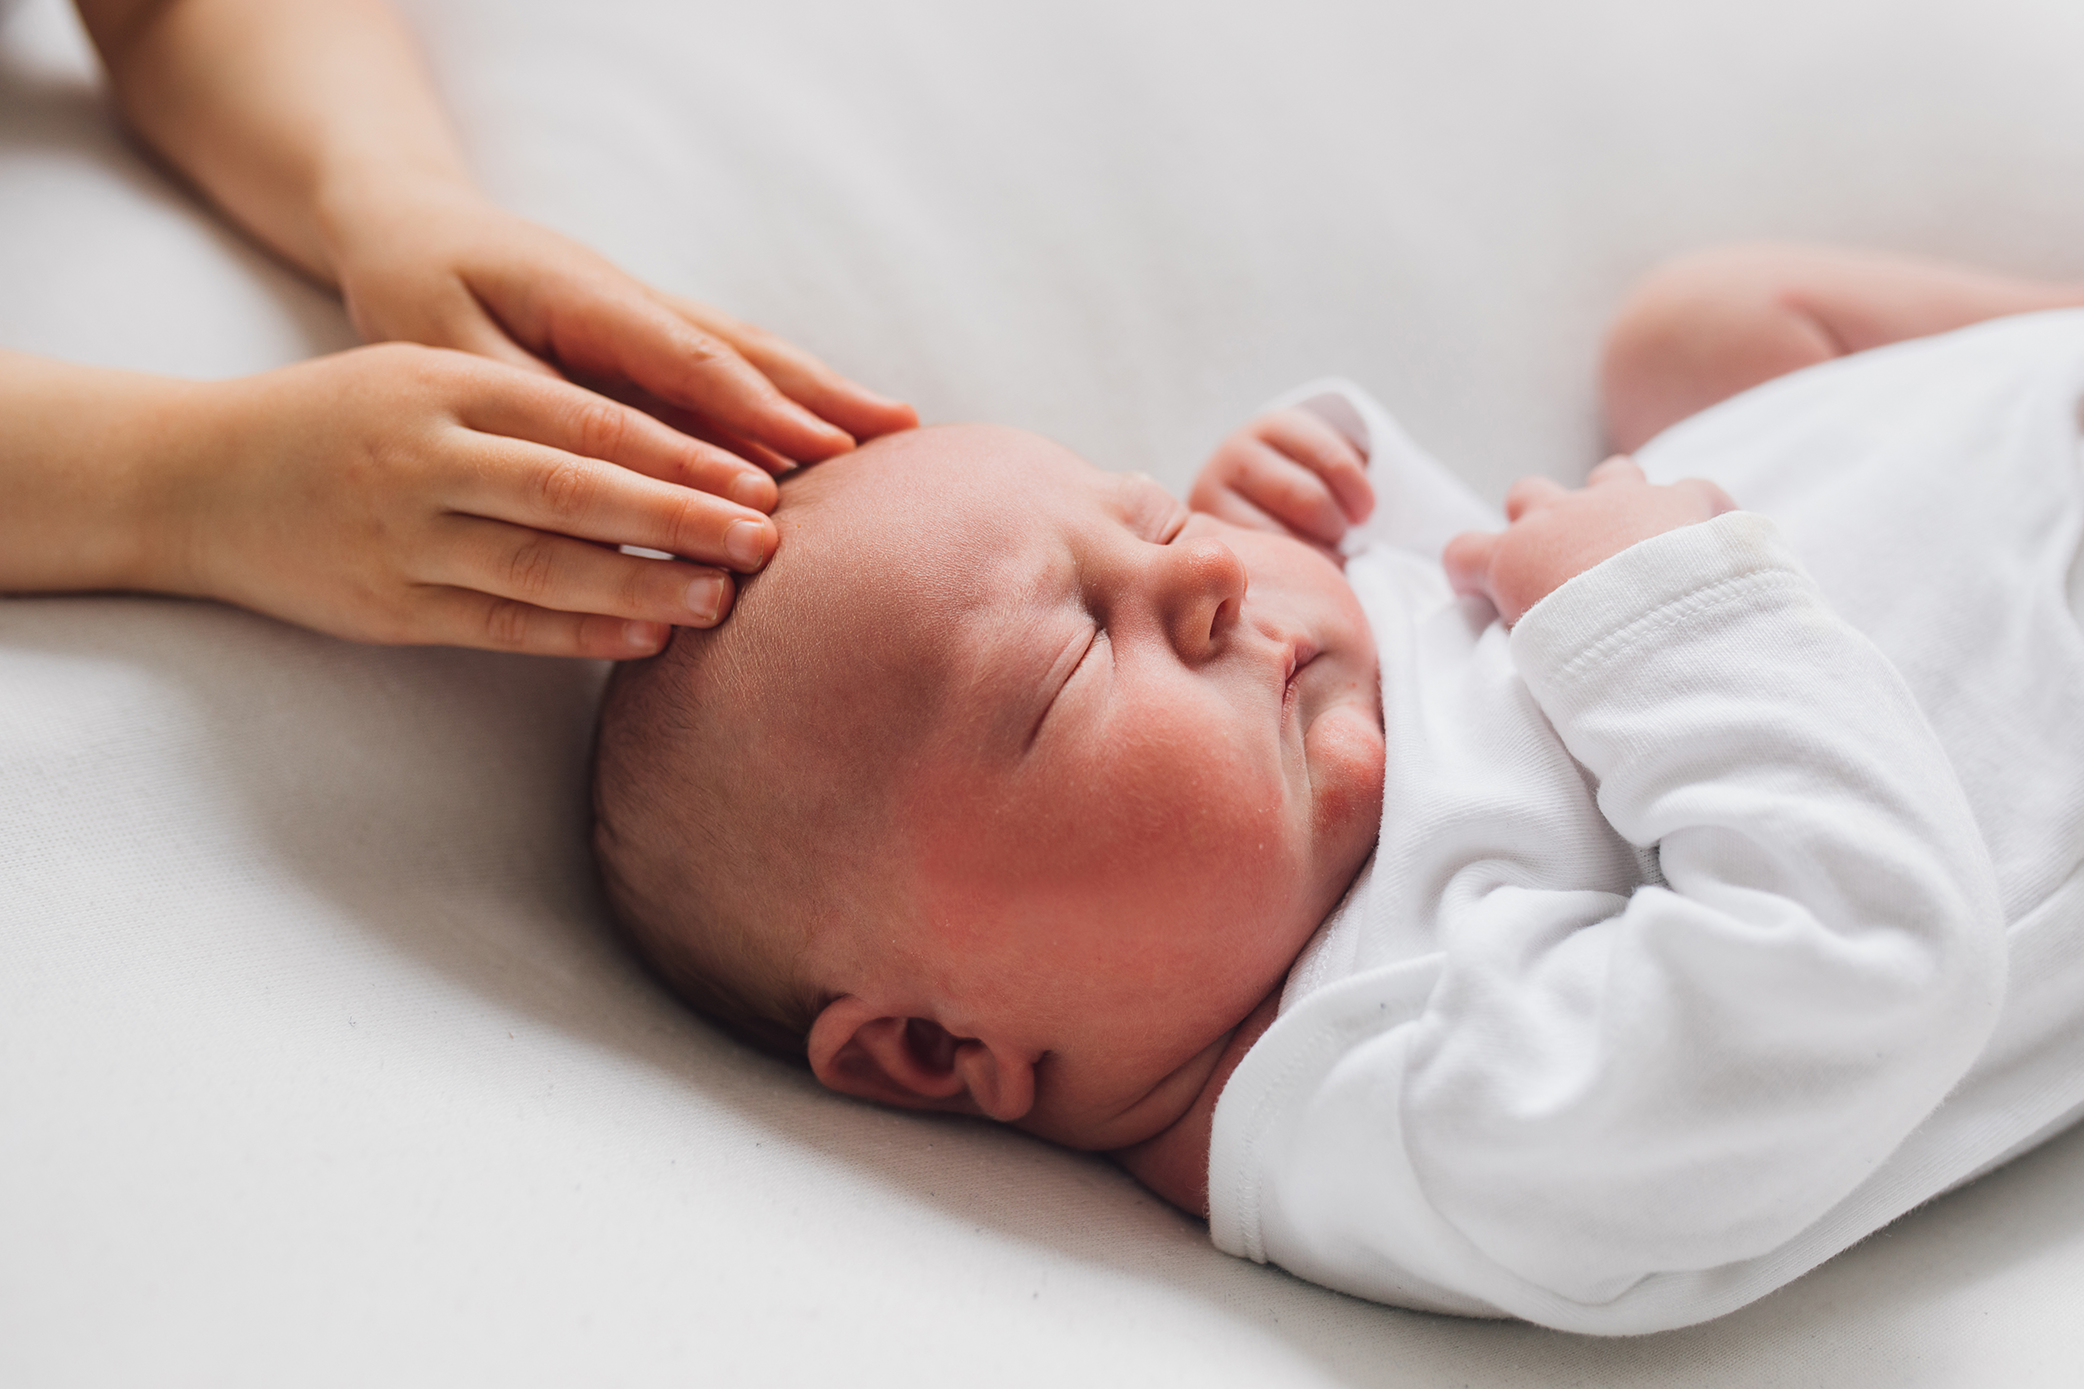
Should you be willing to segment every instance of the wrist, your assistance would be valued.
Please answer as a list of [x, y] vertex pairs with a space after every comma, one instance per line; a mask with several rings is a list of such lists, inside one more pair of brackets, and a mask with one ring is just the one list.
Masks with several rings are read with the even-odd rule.
[[196, 382], [8, 355], [0, 400], [10, 424], [10, 447], [0, 461], [0, 474], [13, 504], [0, 514], [0, 589], [28, 592], [119, 590], [189, 592], [179, 581], [183, 499], [194, 491], [184, 477], [208, 450], [197, 446]]
[[345, 291], [358, 265], [396, 254], [397, 248], [424, 236], [428, 217], [452, 217], [459, 209], [471, 213], [488, 204], [458, 163], [430, 154], [414, 162], [344, 157], [335, 160], [317, 183], [311, 202], [324, 276]]
[[199, 382], [167, 379], [137, 399], [126, 428], [132, 439], [126, 485], [117, 511], [123, 569], [122, 588], [194, 597], [215, 597], [206, 564], [214, 514], [220, 509], [221, 480], [231, 467], [241, 439], [231, 420], [243, 380]]

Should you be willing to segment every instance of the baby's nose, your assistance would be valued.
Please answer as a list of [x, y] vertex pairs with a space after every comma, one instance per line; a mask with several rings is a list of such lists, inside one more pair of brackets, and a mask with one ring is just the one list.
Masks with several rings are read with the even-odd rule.
[[1183, 659], [1198, 662], [1215, 654], [1239, 619], [1247, 585], [1247, 572], [1234, 550], [1220, 539], [1208, 537], [1176, 542], [1163, 550], [1161, 583], [1172, 642]]

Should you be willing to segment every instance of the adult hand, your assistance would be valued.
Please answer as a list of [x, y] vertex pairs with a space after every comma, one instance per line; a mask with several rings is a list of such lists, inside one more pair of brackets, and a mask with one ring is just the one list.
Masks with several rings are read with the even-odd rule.
[[542, 374], [560, 374], [646, 408], [680, 428], [776, 471], [834, 456], [861, 439], [916, 426], [912, 407], [875, 395], [774, 336], [697, 302], [652, 289], [577, 243], [498, 208], [467, 186], [438, 176], [398, 177], [381, 189], [337, 195], [338, 215], [327, 217], [330, 261], [355, 326], [370, 341], [409, 341], [466, 351]]
[[1508, 493], [1505, 507], [1509, 525], [1503, 533], [1467, 532], [1451, 540], [1442, 561], [1456, 592], [1487, 597], [1508, 627], [1566, 581], [1643, 540], [1738, 508], [1720, 486], [1694, 478], [1669, 485], [1652, 485], [1631, 458], [1618, 454], [1594, 468], [1581, 489], [1568, 489], [1546, 477], [1523, 477]]
[[1225, 439], [1210, 457], [1190, 492], [1190, 507], [1241, 527], [1291, 535], [1334, 554], [1348, 527], [1365, 519], [1374, 507], [1374, 493], [1365, 473], [1366, 455], [1323, 419], [1307, 410], [1292, 408], [1261, 415]]
[[[169, 445], [157, 496], [143, 508], [153, 517], [152, 569], [143, 586], [223, 599], [349, 639], [393, 643], [441, 643], [555, 655], [629, 659], [658, 651], [673, 625], [709, 626], [722, 619], [734, 594], [729, 572], [760, 569], [776, 545], [774, 480], [741, 459], [670, 429], [639, 411], [551, 377], [455, 352], [396, 344], [360, 349], [239, 380], [190, 385], [178, 419], [200, 421]], [[619, 553], [624, 543], [684, 557], [665, 561]]]

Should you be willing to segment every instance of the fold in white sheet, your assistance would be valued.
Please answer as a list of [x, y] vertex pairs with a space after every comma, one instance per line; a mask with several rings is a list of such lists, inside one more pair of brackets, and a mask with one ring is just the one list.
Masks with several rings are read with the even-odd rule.
[[2084, 642], [2067, 595], [2084, 515], [2076, 405], [2084, 386], [2084, 313], [2019, 318], [1847, 359], [1770, 384], [1670, 430], [1639, 455], [1654, 480], [1709, 475], [1751, 509], [1638, 546], [1553, 593], [1507, 637], [1482, 603], [1453, 599], [1436, 564], [1440, 542], [1466, 525], [1499, 523], [1360, 394], [1337, 384], [1368, 424], [1383, 508], [1348, 567], [1382, 646], [1388, 766], [1382, 839], [1361, 884], [1292, 970], [1279, 1019], [1236, 1071], [1218, 1106], [1211, 1155], [1211, 1231], [1220, 1247], [1377, 1300], [1611, 1334], [1658, 1330], [1718, 1316], [1785, 1283], [1893, 1218], [2058, 1127], [2084, 1097]]

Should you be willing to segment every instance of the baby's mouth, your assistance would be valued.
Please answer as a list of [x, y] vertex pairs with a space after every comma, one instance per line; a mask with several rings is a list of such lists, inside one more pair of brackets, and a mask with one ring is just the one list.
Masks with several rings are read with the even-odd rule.
[[1296, 681], [1303, 669], [1316, 659], [1319, 653], [1315, 647], [1305, 642], [1289, 648], [1287, 670], [1284, 679], [1282, 699], [1282, 717], [1285, 722], [1296, 700]]

